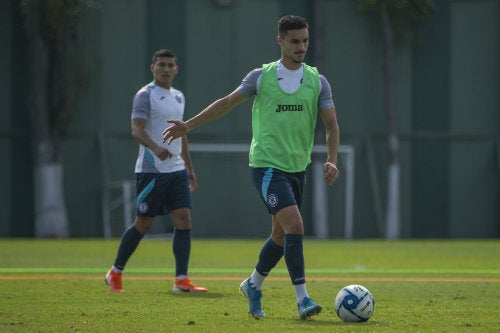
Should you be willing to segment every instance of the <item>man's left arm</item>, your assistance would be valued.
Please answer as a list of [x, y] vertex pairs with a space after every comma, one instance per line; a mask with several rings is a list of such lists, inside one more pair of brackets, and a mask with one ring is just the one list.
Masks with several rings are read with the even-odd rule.
[[327, 160], [323, 166], [324, 174], [324, 179], [327, 184], [331, 185], [338, 179], [339, 175], [339, 171], [337, 167], [337, 157], [339, 146], [340, 137], [336, 114], [336, 110], [333, 106], [332, 108], [320, 109], [320, 116], [324, 124], [326, 132]]

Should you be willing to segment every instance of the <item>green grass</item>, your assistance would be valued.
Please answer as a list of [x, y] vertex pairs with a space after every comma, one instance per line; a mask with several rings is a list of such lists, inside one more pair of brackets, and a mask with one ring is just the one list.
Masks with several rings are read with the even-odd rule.
[[[174, 263], [170, 240], [145, 239], [129, 262], [124, 277], [125, 294], [110, 294], [102, 279], [113, 260], [119, 240], [4, 240], [0, 241], [0, 332], [399, 332], [500, 332], [500, 240], [427, 240], [385, 241], [381, 240], [333, 241], [305, 240], [307, 283], [309, 294], [325, 308], [323, 313], [308, 321], [298, 320], [294, 294], [284, 263], [280, 262], [264, 285], [263, 306], [267, 316], [265, 320], [254, 320], [247, 313], [247, 301], [236, 292], [240, 282], [251, 273], [263, 240], [215, 240], [193, 239], [189, 274], [195, 282], [210, 289], [208, 294], [175, 294], [171, 292]], [[333, 310], [333, 301], [338, 290], [346, 284], [363, 284], [373, 293], [376, 303], [375, 312], [368, 322], [359, 324], [342, 323]]]

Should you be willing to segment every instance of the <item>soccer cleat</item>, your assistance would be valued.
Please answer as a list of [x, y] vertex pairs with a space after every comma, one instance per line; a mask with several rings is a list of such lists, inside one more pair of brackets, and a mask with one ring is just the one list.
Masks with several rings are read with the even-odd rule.
[[173, 290], [175, 292], [206, 292], [209, 290], [208, 289], [194, 285], [188, 278], [183, 278], [185, 279], [176, 279], [174, 283]]
[[302, 302], [297, 304], [298, 308], [299, 315], [301, 319], [308, 319], [312, 316], [318, 314], [322, 312], [322, 307], [311, 299], [309, 297], [305, 297], [302, 301]]
[[256, 319], [265, 318], [265, 314], [262, 309], [261, 304], [262, 292], [261, 290], [257, 290], [251, 286], [250, 281], [250, 277], [241, 283], [239, 289], [240, 293], [248, 299], [249, 303], [249, 313]]
[[111, 268], [105, 276], [105, 281], [107, 285], [108, 285], [111, 292], [120, 293], [124, 292], [124, 291], [122, 287], [122, 273], [116, 273]]

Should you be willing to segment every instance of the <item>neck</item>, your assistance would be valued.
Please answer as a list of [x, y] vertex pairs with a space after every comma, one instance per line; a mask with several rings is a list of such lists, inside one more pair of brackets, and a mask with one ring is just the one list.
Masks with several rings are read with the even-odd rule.
[[302, 67], [303, 62], [296, 62], [292, 59], [288, 58], [286, 58], [282, 56], [280, 60], [283, 65], [288, 69], [292, 70], [296, 70]]
[[171, 83], [163, 83], [155, 81], [154, 80], [155, 85], [165, 89], [170, 89], [172, 85]]

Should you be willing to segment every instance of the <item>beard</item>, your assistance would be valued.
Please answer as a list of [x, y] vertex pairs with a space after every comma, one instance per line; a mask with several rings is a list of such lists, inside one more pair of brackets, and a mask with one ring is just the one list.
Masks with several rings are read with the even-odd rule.
[[301, 52], [299, 53], [295, 53], [293, 57], [290, 57], [290, 58], [294, 63], [299, 64], [303, 62], [305, 57], [305, 52]]

